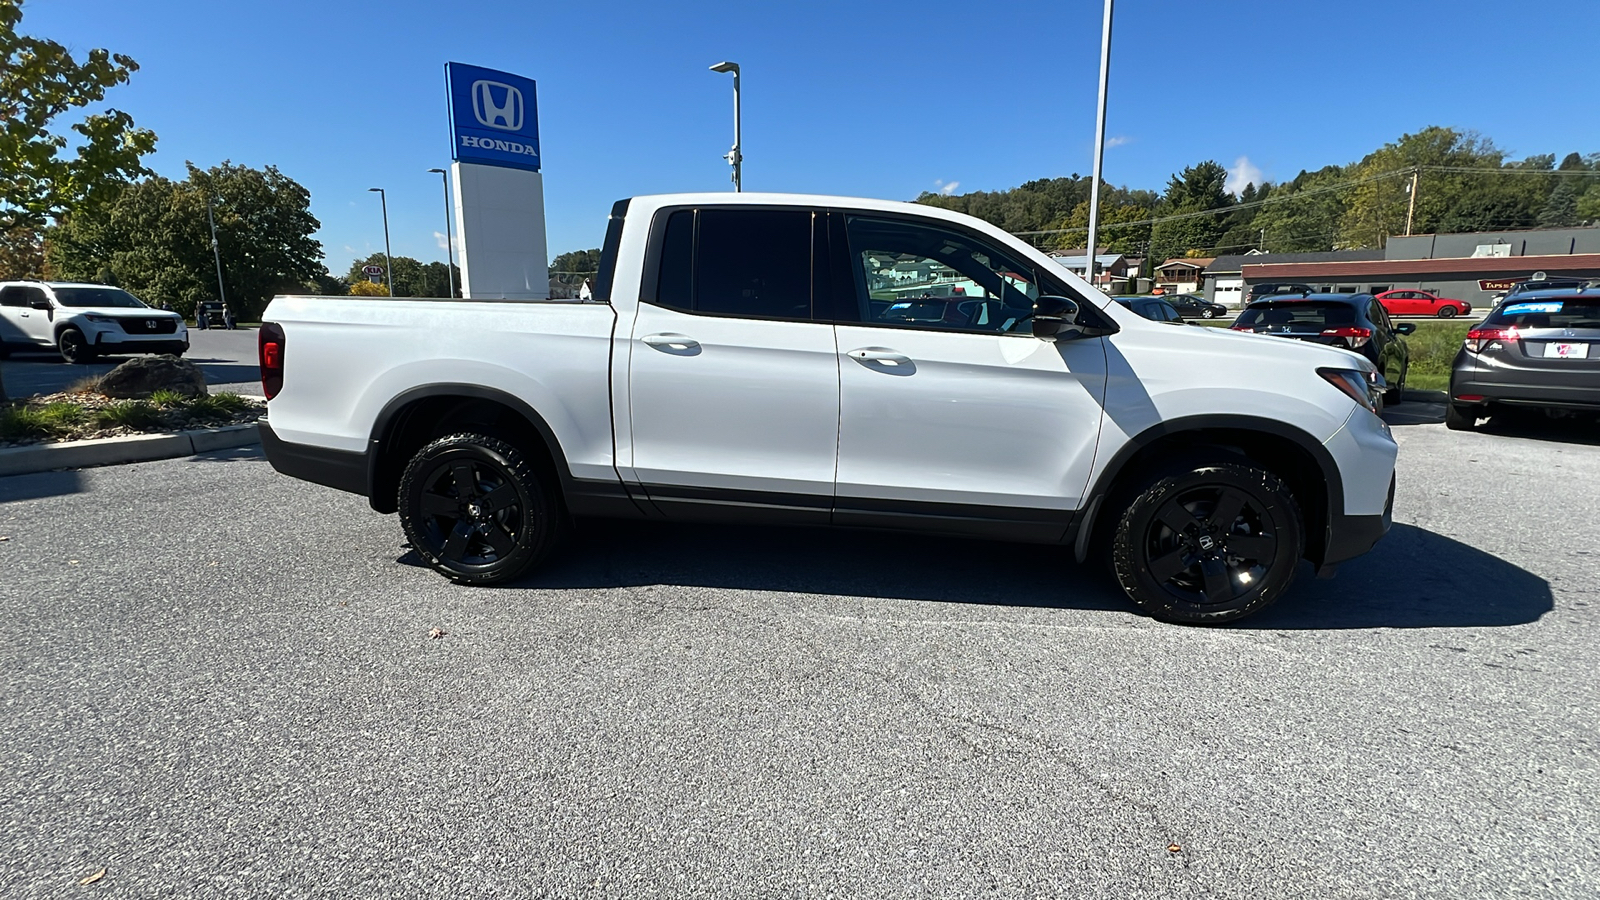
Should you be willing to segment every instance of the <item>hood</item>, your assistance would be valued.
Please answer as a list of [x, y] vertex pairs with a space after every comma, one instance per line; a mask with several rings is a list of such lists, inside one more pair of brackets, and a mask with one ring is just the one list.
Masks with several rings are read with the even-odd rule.
[[59, 307], [58, 312], [66, 316], [89, 314], [118, 318], [141, 319], [163, 318], [170, 319], [183, 319], [177, 312], [155, 309], [135, 309], [127, 307], [84, 307], [74, 306], [72, 307]]

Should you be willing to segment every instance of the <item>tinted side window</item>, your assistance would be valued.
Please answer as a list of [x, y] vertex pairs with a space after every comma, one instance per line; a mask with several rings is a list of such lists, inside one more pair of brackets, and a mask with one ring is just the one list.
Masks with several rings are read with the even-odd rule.
[[698, 212], [694, 281], [695, 311], [703, 314], [788, 319], [809, 319], [811, 310], [811, 265], [812, 212], [805, 210], [748, 210], [706, 209]]
[[12, 286], [0, 289], [0, 306], [22, 307], [27, 305], [26, 288]]
[[693, 311], [693, 263], [694, 213], [691, 209], [674, 212], [669, 218], [662, 245], [661, 268], [657, 291], [657, 304], [663, 306], [684, 311]]

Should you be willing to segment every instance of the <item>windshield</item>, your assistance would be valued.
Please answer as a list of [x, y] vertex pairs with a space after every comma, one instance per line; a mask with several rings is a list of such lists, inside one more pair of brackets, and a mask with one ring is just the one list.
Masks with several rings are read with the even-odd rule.
[[1289, 303], [1276, 303], [1270, 302], [1253, 304], [1241, 313], [1234, 326], [1280, 328], [1284, 330], [1320, 330], [1330, 327], [1356, 325], [1356, 309], [1349, 304], [1308, 302], [1301, 301]]
[[1504, 305], [1485, 320], [1484, 325], [1503, 328], [1510, 327], [1522, 329], [1557, 328], [1600, 328], [1600, 295], [1589, 297], [1577, 297], [1511, 302]]
[[98, 307], [147, 308], [145, 304], [132, 295], [118, 288], [57, 287], [53, 289], [57, 302], [63, 307]]

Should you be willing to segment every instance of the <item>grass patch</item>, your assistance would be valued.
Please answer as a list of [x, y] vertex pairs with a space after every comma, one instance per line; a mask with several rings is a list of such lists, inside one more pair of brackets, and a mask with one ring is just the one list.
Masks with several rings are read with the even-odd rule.
[[232, 414], [247, 408], [251, 405], [248, 401], [238, 394], [230, 392], [221, 392], [210, 396], [215, 406], [227, 413]]
[[145, 401], [125, 401], [97, 411], [95, 415], [95, 424], [101, 428], [125, 427], [136, 430], [142, 430], [160, 425], [162, 421], [162, 411], [155, 406]]
[[[1410, 354], [1408, 385], [1422, 389], [1443, 390], [1447, 386], [1452, 363], [1473, 323], [1449, 321], [1420, 322], [1417, 331], [1405, 338]], [[1437, 386], [1424, 387], [1424, 382]]]
[[162, 389], [153, 391], [147, 401], [157, 406], [176, 406], [184, 404], [189, 398], [185, 395], [176, 391], [168, 389]]
[[0, 413], [0, 439], [15, 440], [32, 437], [55, 437], [67, 434], [85, 419], [84, 410], [72, 403], [58, 402], [39, 406], [17, 406]]

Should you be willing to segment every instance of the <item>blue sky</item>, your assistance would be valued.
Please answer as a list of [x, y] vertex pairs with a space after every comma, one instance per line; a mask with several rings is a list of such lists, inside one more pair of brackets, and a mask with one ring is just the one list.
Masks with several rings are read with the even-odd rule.
[[[731, 78], [706, 69], [724, 58], [743, 65], [745, 188], [910, 199], [925, 190], [994, 190], [1091, 169], [1101, 2], [870, 2], [452, 2], [27, 0], [22, 30], [84, 50], [102, 46], [134, 56], [142, 70], [107, 98], [161, 138], [152, 168], [182, 178], [184, 162], [273, 164], [310, 189], [330, 270], [342, 274], [352, 258], [383, 248], [375, 185], [387, 188], [395, 254], [442, 260], [443, 196], [434, 168], [449, 163], [443, 64], [451, 60], [512, 71], [537, 80], [550, 253], [598, 246], [611, 202], [635, 194], [730, 188], [724, 154], [731, 143]], [[1515, 155], [1600, 151], [1591, 71], [1572, 57], [1546, 65], [1538, 48], [1557, 35], [1600, 34], [1600, 2], [1546, 0], [1531, 19], [1500, 0], [1337, 2], [1121, 0], [1116, 9], [1105, 175], [1113, 183], [1160, 189], [1173, 171], [1207, 158], [1273, 180], [1358, 157], [1399, 135], [1433, 124], [1478, 131]]]

